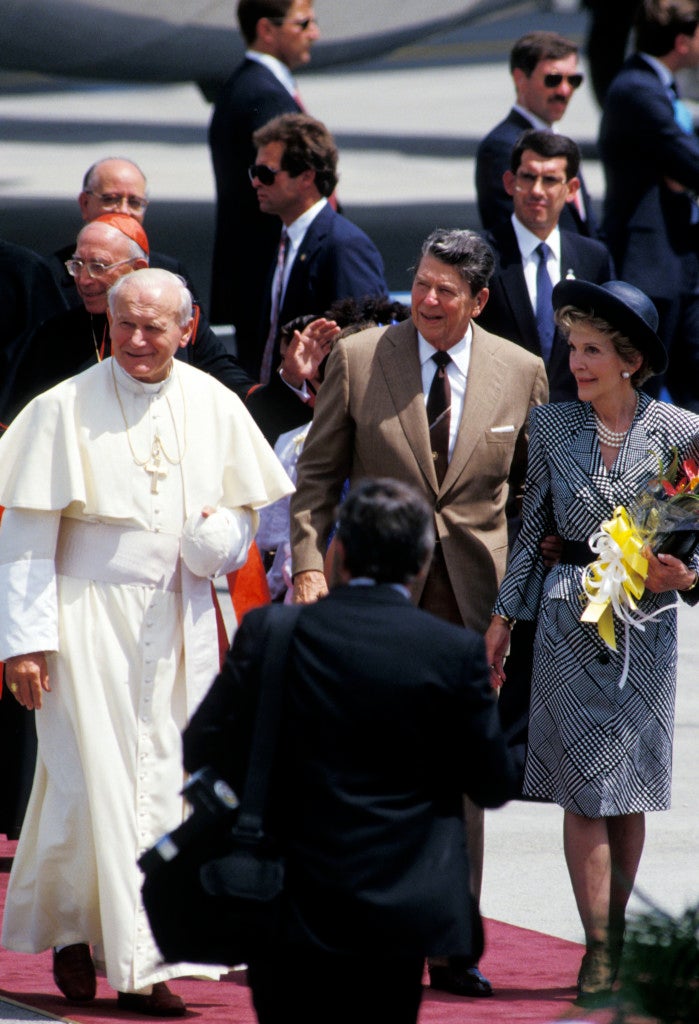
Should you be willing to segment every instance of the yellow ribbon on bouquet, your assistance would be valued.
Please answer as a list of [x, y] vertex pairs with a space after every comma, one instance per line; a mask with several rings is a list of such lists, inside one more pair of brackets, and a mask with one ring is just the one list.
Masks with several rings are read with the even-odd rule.
[[612, 519], [603, 522], [599, 530], [589, 540], [590, 548], [598, 557], [583, 570], [583, 587], [588, 603], [581, 616], [581, 621], [596, 623], [600, 636], [611, 649], [616, 651], [613, 620], [615, 613], [627, 626], [634, 625], [642, 629], [642, 622], [647, 617], [637, 614], [637, 602], [643, 594], [648, 570], [648, 562], [641, 552], [645, 542], [631, 520], [626, 509], [621, 505], [614, 510]]

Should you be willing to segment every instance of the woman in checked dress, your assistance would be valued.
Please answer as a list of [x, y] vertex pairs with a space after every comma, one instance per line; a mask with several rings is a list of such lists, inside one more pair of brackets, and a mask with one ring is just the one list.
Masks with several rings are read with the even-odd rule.
[[[595, 624], [582, 622], [582, 567], [595, 559], [586, 541], [620, 504], [626, 506], [658, 475], [659, 459], [668, 466], [676, 448], [681, 458], [699, 457], [699, 416], [654, 400], [637, 389], [647, 378], [666, 369], [667, 357], [656, 331], [659, 316], [645, 294], [621, 281], [598, 286], [581, 280], [564, 280], [553, 289], [558, 324], [568, 333], [571, 369], [576, 379], [579, 401], [536, 407], [531, 414], [528, 472], [520, 533], [515, 543], [485, 639], [494, 685], [500, 685], [513, 619], [537, 620], [524, 794], [557, 802], [564, 810], [564, 851], [588, 947], [578, 977], [578, 999], [591, 1002], [608, 992], [616, 975], [623, 940], [624, 914], [644, 845], [645, 812], [669, 808], [677, 647], [676, 611], [671, 607], [625, 637], [623, 625], [615, 617], [616, 653], [601, 640]], [[676, 603], [678, 594], [692, 604], [699, 598], [699, 554], [686, 564], [671, 555], [646, 552], [650, 566], [638, 610], [646, 614]], [[564, 539], [560, 562], [547, 572], [538, 547], [542, 538], [554, 533]], [[628, 676], [620, 687], [627, 642], [629, 658]]]

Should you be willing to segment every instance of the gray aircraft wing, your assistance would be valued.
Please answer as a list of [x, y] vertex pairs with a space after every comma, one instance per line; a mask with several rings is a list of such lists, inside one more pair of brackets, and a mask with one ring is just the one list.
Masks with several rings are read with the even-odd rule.
[[[100, 80], [154, 82], [195, 81], [210, 88], [226, 79], [245, 49], [235, 24], [235, 0], [0, 0], [0, 69]], [[497, 0], [370, 0], [317, 0], [315, 7], [322, 36], [313, 51], [313, 69], [375, 57], [443, 29], [447, 29], [512, 4]]]

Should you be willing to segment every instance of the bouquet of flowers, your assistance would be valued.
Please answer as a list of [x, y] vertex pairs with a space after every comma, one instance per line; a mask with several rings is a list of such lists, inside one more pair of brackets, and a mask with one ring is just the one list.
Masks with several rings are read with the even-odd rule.
[[675, 449], [672, 461], [666, 469], [660, 459], [658, 477], [649, 482], [647, 489], [635, 499], [628, 509], [630, 518], [644, 543], [649, 545], [654, 553], [670, 553], [685, 561], [690, 557], [699, 542], [699, 463], [692, 459], [681, 460]]
[[628, 630], [631, 626], [643, 629], [643, 623], [665, 609], [646, 615], [638, 612], [637, 603], [644, 591], [648, 565], [642, 549], [647, 546], [655, 553], [669, 553], [686, 561], [699, 543], [699, 463], [692, 459], [681, 460], [676, 450], [667, 469], [659, 459], [659, 474], [627, 507], [619, 506], [611, 519], [602, 523], [599, 530], [589, 539], [590, 548], [596, 557], [583, 571], [583, 597], [588, 601], [580, 619], [596, 624], [601, 637], [611, 649], [616, 650], [614, 623], [615, 616], [624, 624], [626, 635], [626, 649], [624, 665], [619, 685], [623, 686], [628, 670]]

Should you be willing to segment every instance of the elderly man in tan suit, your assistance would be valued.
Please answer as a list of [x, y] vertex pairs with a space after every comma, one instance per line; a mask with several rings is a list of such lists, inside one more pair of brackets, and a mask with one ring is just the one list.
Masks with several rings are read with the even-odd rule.
[[[411, 320], [390, 327], [369, 329], [339, 342], [331, 356], [315, 409], [313, 424], [299, 463], [297, 489], [292, 499], [292, 542], [295, 601], [308, 602], [325, 595], [324, 555], [345, 479], [391, 476], [417, 487], [434, 507], [437, 542], [430, 572], [415, 594], [422, 609], [485, 633], [508, 552], [508, 516], [513, 519], [525, 476], [528, 415], [531, 407], [548, 399], [544, 362], [520, 347], [484, 331], [473, 322], [486, 304], [494, 256], [486, 243], [472, 231], [438, 229], [426, 239], [411, 290]], [[453, 958], [447, 963], [430, 964], [431, 987], [469, 996], [488, 996], [493, 990], [476, 965]], [[482, 873], [483, 811], [470, 804], [465, 811], [474, 896], [479, 897]]]

